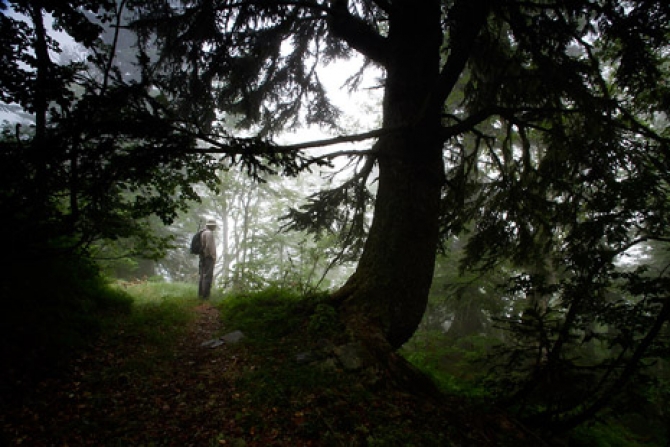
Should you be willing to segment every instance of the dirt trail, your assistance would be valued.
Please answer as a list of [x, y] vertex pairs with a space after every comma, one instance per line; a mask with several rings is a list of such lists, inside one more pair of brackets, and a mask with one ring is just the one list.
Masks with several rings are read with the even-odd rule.
[[[233, 391], [224, 373], [238, 362], [228, 353], [225, 345], [215, 348], [206, 347], [201, 344], [214, 337], [220, 329], [218, 310], [207, 302], [196, 307], [196, 318], [186, 335], [174, 348], [170, 358], [153, 358], [149, 347], [139, 340], [126, 340], [122, 343], [102, 340], [92, 350], [76, 360], [70, 372], [62, 377], [43, 381], [21, 407], [12, 410], [6, 415], [0, 415], [0, 425], [3, 435], [0, 439], [0, 445], [20, 446], [130, 446], [149, 445], [172, 446], [194, 446], [209, 445], [226, 427], [231, 418], [229, 405]], [[147, 366], [147, 358], [156, 363]]]

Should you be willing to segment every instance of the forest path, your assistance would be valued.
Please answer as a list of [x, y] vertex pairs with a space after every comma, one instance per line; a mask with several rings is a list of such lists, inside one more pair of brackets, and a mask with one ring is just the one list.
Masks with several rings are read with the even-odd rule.
[[195, 306], [195, 317], [181, 337], [166, 350], [160, 349], [152, 342], [127, 336], [121, 327], [115, 334], [97, 341], [92, 349], [79, 356], [65, 375], [41, 382], [21, 406], [0, 417], [1, 432], [0, 445], [51, 446], [139, 446], [143, 445], [178, 446], [207, 446], [217, 439], [222, 439], [216, 445], [226, 445], [222, 432], [229, 438], [241, 430], [235, 424], [235, 411], [231, 403], [235, 394], [229, 369], [241, 366], [237, 358], [229, 353], [225, 344], [212, 349], [202, 344], [218, 335], [221, 329], [219, 311], [208, 302]]
[[[218, 309], [209, 302], [193, 302], [188, 306], [194, 318], [171, 321], [163, 317], [138, 321], [131, 328], [123, 318], [75, 359], [61, 376], [40, 382], [18, 406], [0, 414], [0, 446], [61, 447], [186, 447], [190, 446], [279, 447], [394, 445], [458, 445], [470, 447], [533, 446], [543, 445], [498, 411], [486, 413], [459, 398], [449, 399], [440, 405], [402, 390], [380, 386], [366, 390], [357, 376], [328, 374], [296, 361], [295, 354], [306, 348], [299, 339], [281, 338], [252, 343], [225, 344], [212, 348], [207, 342], [217, 338], [229, 328], [222, 327]], [[160, 306], [149, 307], [144, 312], [161, 312]]]

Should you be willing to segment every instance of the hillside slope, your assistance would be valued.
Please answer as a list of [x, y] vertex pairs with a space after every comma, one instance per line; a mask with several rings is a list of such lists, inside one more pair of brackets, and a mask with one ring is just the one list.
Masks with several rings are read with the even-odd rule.
[[319, 364], [305, 361], [308, 342], [302, 343], [294, 335], [281, 334], [274, 340], [228, 343], [214, 347], [206, 343], [235, 328], [222, 326], [218, 308], [210, 304], [194, 303], [190, 306], [193, 315], [175, 337], [160, 338], [154, 335], [175, 330], [180, 323], [153, 329], [151, 336], [139, 335], [120, 320], [113, 330], [80, 355], [65, 373], [42, 382], [20, 404], [0, 416], [4, 444], [15, 446], [207, 446], [220, 445], [243, 446], [453, 446], [543, 445], [540, 441], [494, 409], [475, 408], [465, 402], [447, 399], [441, 404], [378, 384], [369, 388], [351, 372], [322, 368]]

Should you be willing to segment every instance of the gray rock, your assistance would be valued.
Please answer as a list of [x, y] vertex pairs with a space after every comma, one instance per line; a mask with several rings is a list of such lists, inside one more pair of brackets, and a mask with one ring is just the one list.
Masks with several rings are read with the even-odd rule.
[[221, 339], [225, 342], [230, 344], [234, 344], [240, 342], [243, 338], [244, 340], [245, 336], [244, 333], [238, 330], [236, 330], [221, 337]]
[[215, 348], [225, 344], [234, 344], [240, 342], [245, 336], [241, 331], [237, 330], [220, 337], [212, 339], [202, 342], [200, 346], [205, 347]]
[[351, 371], [356, 371], [366, 367], [369, 363], [368, 354], [360, 343], [354, 343], [356, 342], [334, 347], [334, 353], [342, 367], [346, 370]]
[[202, 345], [199, 346], [206, 347], [215, 348], [224, 344], [225, 342], [220, 338], [214, 338], [216, 339], [211, 339], [206, 341], [200, 344]]
[[201, 347], [209, 347], [213, 345], [219, 341], [219, 339], [212, 339], [205, 341], [200, 344]]
[[313, 353], [309, 352], [301, 352], [303, 353], [298, 353], [296, 356], [296, 362], [300, 364], [308, 363], [312, 361], [314, 357]]
[[224, 344], [225, 342], [223, 340], [219, 339], [217, 340], [215, 340], [210, 346], [210, 348], [215, 348], [220, 346]]

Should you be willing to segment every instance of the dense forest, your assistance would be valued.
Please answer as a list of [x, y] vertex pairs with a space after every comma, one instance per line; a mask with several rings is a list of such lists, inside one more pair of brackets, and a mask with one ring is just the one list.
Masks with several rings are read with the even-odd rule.
[[[123, 343], [109, 334], [132, 334], [132, 320], [152, 307], [155, 330], [189, 339], [204, 320], [243, 330], [249, 339], [220, 372], [212, 365], [206, 375], [233, 374], [226, 384], [212, 379], [201, 391], [212, 396], [249, 394], [250, 374], [266, 385], [282, 375], [259, 375], [254, 362], [274, 371], [301, 371], [287, 377], [305, 387], [280, 385], [303, 400], [252, 401], [236, 410], [239, 418], [252, 406], [259, 420], [276, 420], [283, 404], [304, 431], [300, 442], [278, 429], [260, 440], [258, 421], [235, 433], [236, 445], [321, 445], [396, 445], [669, 445], [670, 261], [666, 205], [670, 205], [670, 5], [664, 0], [420, 0], [0, 0], [0, 110], [5, 118], [0, 139], [0, 224], [7, 241], [2, 252], [0, 354], [8, 363], [0, 375], [0, 440], [16, 446], [22, 442], [10, 420], [40, 399], [43, 381], [65, 376], [103, 346], [127, 352], [154, 337], [139, 332]], [[203, 307], [190, 285], [197, 281], [198, 260], [188, 252], [189, 240], [208, 218], [219, 222], [214, 298]], [[133, 294], [135, 288], [187, 287], [186, 297], [168, 292], [147, 307], [147, 291]], [[398, 418], [405, 403], [415, 414], [404, 434], [378, 422]], [[333, 99], [341, 89], [363, 106], [347, 115]], [[199, 434], [198, 442], [227, 444], [224, 426]], [[335, 427], [345, 408], [367, 422]], [[105, 386], [136, 384], [137, 371], [107, 381]], [[345, 66], [344, 86], [327, 83], [328, 74]], [[184, 439], [155, 438], [139, 442], [184, 446]], [[346, 401], [338, 386], [362, 399]]]

